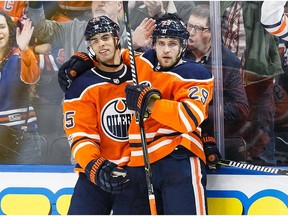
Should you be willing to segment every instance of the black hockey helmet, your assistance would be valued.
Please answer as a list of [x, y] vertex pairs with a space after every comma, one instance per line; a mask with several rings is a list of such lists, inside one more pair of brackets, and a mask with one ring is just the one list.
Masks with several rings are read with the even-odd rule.
[[179, 16], [175, 14], [174, 14], [169, 13], [165, 14], [157, 20], [156, 21], [156, 25], [157, 25], [153, 32], [152, 36], [153, 40], [153, 44], [155, 44], [156, 38], [179, 38], [182, 43], [182, 44], [185, 48], [187, 44], [187, 40], [189, 37], [189, 33], [186, 28], [186, 26]]
[[113, 21], [108, 17], [103, 15], [103, 16], [96, 17], [90, 20], [89, 21], [86, 27], [85, 34], [84, 32], [85, 39], [86, 41], [90, 40], [90, 38], [97, 34], [107, 32], [111, 33], [113, 37], [115, 37], [119, 38], [119, 33], [120, 29], [118, 25], [118, 24]]
[[119, 63], [120, 64], [107, 64], [104, 62], [102, 62], [98, 59], [97, 58], [96, 54], [93, 49], [89, 43], [89, 40], [95, 35], [100, 33], [104, 33], [109, 32], [113, 37], [117, 38], [116, 43], [117, 49], [121, 49], [119, 32], [120, 30], [119, 25], [112, 20], [108, 17], [103, 15], [103, 16], [96, 17], [91, 19], [88, 23], [84, 34], [86, 42], [89, 57], [97, 61], [108, 67], [119, 67], [122, 63], [122, 58]]

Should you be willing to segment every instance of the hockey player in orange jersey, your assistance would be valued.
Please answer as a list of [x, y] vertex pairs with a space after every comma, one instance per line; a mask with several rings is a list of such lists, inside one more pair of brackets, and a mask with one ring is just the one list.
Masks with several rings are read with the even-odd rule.
[[65, 98], [63, 106], [64, 118], [64, 128], [70, 144], [72, 154], [77, 163], [75, 170], [79, 172], [79, 177], [75, 187], [68, 213], [74, 215], [78, 214], [87, 215], [91, 214], [95, 215], [106, 214], [110, 214], [112, 207], [114, 194], [120, 193], [129, 185], [129, 179], [125, 170], [119, 167], [128, 164], [130, 154], [128, 142], [128, 128], [132, 118], [132, 113], [127, 109], [124, 89], [127, 84], [132, 82], [131, 69], [122, 63], [120, 55], [120, 49], [119, 26], [109, 18], [105, 16], [100, 17], [92, 19], [88, 22], [84, 35], [92, 58], [97, 58], [98, 62], [97, 66], [89, 70], [94, 65], [88, 63], [90, 58], [86, 53], [78, 53], [72, 56], [63, 66], [75, 63], [77, 66], [77, 61], [83, 60], [87, 63], [85, 67], [88, 71], [76, 79], [65, 93]]
[[[194, 62], [185, 61], [181, 57], [186, 48], [189, 35], [183, 22], [176, 15], [168, 14], [156, 21], [157, 26], [152, 35], [154, 49], [143, 54], [135, 59], [137, 70], [139, 85], [126, 85], [126, 101], [129, 109], [136, 111], [142, 115], [150, 114], [144, 121], [149, 160], [151, 164], [153, 186], [156, 200], [157, 214], [168, 214], [177, 215], [181, 214], [196, 215], [206, 215], [206, 175], [205, 166], [206, 160], [201, 139], [201, 124], [207, 117], [208, 104], [212, 98], [214, 80], [212, 74], [204, 67]], [[119, 207], [119, 201], [122, 205], [121, 213], [125, 210], [124, 214], [130, 214], [130, 209], [140, 209], [136, 214], [150, 214], [146, 184], [142, 146], [141, 141], [140, 128], [134, 116], [129, 127], [129, 138], [131, 154], [127, 169], [132, 183], [121, 196], [128, 198], [115, 201]], [[113, 212], [118, 213], [116, 208]]]
[[[200, 125], [207, 116], [208, 105], [212, 98], [214, 80], [212, 75], [207, 69], [193, 61], [186, 61], [181, 58], [186, 46], [189, 35], [183, 22], [176, 15], [169, 15], [157, 21], [157, 26], [153, 33], [153, 44], [155, 48], [140, 55], [134, 56], [140, 85], [134, 86], [129, 84], [126, 88], [126, 101], [129, 109], [145, 114], [150, 113], [149, 117], [144, 121], [147, 144], [152, 171], [152, 179], [156, 200], [158, 214], [178, 214], [201, 215], [207, 213], [206, 200], [206, 175], [205, 166], [206, 160], [202, 142]], [[129, 129], [129, 137], [131, 154], [129, 163], [126, 169], [131, 180], [130, 185], [122, 194], [115, 196], [113, 214], [150, 214], [148, 195], [145, 177], [144, 164], [139, 126], [133, 116]], [[123, 62], [129, 63], [129, 54], [127, 50], [122, 53]], [[76, 72], [81, 75], [81, 70]], [[59, 74], [61, 79], [63, 75]]]

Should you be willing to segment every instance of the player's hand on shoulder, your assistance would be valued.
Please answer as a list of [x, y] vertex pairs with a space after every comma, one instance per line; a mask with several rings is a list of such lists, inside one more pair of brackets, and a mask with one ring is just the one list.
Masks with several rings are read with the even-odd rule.
[[60, 66], [58, 73], [58, 82], [61, 88], [64, 92], [69, 88], [73, 80], [78, 76], [82, 74], [88, 70], [94, 67], [94, 62], [89, 56], [89, 55], [83, 52], [77, 52], [67, 61]]
[[90, 181], [97, 185], [102, 189], [108, 192], [115, 194], [123, 192], [129, 185], [130, 184], [130, 180], [127, 175], [127, 171], [123, 168], [118, 166], [114, 163], [101, 157], [98, 158], [93, 160], [86, 166], [85, 171], [86, 174]]

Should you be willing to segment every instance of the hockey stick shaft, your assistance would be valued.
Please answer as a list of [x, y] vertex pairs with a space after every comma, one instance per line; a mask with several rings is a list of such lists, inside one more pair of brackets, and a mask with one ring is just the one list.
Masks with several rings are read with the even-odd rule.
[[[145, 167], [146, 181], [148, 190], [148, 194], [150, 209], [152, 215], [157, 215], [156, 205], [154, 192], [152, 182], [152, 173], [150, 164], [149, 159], [147, 145], [146, 137], [144, 127], [143, 117], [138, 114], [140, 113], [135, 113], [137, 114], [137, 118], [139, 122], [140, 132], [142, 145], [143, 155]], [[130, 25], [128, 11], [128, 1], [123, 1], [124, 20], [125, 22], [127, 34], [127, 39], [129, 51], [130, 61], [131, 66], [132, 78], [134, 85], [138, 84], [138, 79], [134, 54], [134, 50], [132, 42], [131, 26]]]
[[288, 170], [287, 170], [276, 168], [264, 166], [256, 165], [241, 162], [231, 161], [233, 160], [220, 159], [220, 160], [218, 163], [218, 164], [226, 166], [241, 168], [243, 169], [257, 171], [263, 172], [280, 175], [288, 175]]

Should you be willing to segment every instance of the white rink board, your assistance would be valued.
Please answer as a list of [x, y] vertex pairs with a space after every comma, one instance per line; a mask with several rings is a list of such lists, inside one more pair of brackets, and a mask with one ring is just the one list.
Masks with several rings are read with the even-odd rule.
[[[1, 203], [0, 214], [39, 214], [46, 215], [51, 214], [55, 215], [67, 214], [67, 211], [72, 192], [78, 176], [73, 170], [73, 165], [0, 165], [0, 201]], [[288, 215], [288, 176], [276, 175], [270, 175], [258, 172], [229, 167], [224, 167], [213, 173], [208, 173], [207, 180], [208, 214], [215, 214], [229, 215], [233, 214], [237, 215], [246, 214], [284, 214]]]

